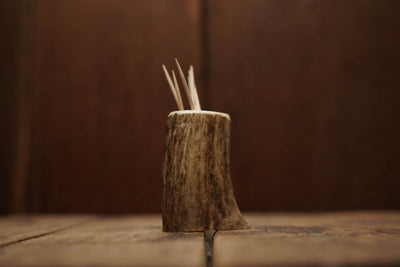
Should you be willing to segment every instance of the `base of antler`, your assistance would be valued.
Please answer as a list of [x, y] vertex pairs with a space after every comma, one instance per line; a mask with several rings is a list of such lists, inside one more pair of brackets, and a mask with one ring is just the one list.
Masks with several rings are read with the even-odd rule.
[[230, 118], [228, 114], [206, 111], [195, 111], [191, 110], [173, 112], [169, 114], [167, 122], [167, 133], [165, 147], [165, 158], [163, 168], [162, 197], [163, 231], [192, 231], [223, 230], [246, 229], [250, 227], [243, 218], [237, 206], [233, 192], [230, 174]]

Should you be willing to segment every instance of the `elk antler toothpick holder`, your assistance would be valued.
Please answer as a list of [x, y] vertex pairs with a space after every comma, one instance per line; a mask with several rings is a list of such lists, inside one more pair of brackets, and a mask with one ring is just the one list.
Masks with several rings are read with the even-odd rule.
[[[190, 102], [194, 103], [196, 110], [183, 110], [172, 112], [167, 117], [167, 129], [165, 145], [165, 155], [162, 174], [162, 209], [163, 231], [185, 231], [229, 230], [250, 228], [243, 218], [238, 208], [234, 197], [230, 173], [230, 142], [231, 120], [228, 114], [217, 112], [200, 110], [200, 105], [194, 83], [193, 71], [191, 67], [192, 75], [189, 71], [189, 85], [187, 89], [188, 98], [192, 98]], [[181, 95], [175, 90], [179, 90], [175, 79], [175, 84], [169, 83], [174, 96]], [[182, 74], [181, 76], [184, 87], [186, 82]], [[183, 102], [176, 98], [178, 106]], [[167, 80], [169, 77], [168, 72], [166, 72]], [[180, 66], [176, 63], [181, 73]]]

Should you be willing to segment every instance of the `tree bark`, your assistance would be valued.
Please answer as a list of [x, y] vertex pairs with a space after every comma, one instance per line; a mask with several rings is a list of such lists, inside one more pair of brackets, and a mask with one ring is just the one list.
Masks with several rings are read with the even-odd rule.
[[230, 118], [228, 114], [206, 111], [188, 111], [178, 111], [170, 113], [167, 120], [167, 130], [165, 148], [165, 158], [163, 168], [162, 195], [162, 207], [163, 231], [193, 231], [242, 229], [249, 228], [248, 224], [242, 217], [235, 201], [230, 174]]

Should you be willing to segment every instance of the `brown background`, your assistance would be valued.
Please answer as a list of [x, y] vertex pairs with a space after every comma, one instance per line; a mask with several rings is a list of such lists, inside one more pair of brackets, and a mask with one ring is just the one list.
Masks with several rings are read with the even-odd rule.
[[400, 0], [299, 0], [295, 1], [283, 0], [136, 0], [56, 0], [8, 0], [0, 2], [0, 87], [0, 204], [1, 212], [159, 212], [161, 168], [166, 115], [176, 108], [161, 69], [162, 62], [173, 68], [173, 58], [178, 56], [185, 69], [194, 64], [203, 108], [230, 113], [232, 119], [232, 174], [236, 197], [242, 210], [310, 210], [400, 208], [399, 136], [400, 92]]

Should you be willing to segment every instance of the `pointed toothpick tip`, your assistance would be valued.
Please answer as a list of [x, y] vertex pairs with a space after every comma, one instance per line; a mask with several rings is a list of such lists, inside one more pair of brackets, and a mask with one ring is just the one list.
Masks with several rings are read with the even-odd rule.
[[187, 82], [185, 78], [185, 76], [179, 63], [176, 57], [175, 59], [179, 75], [181, 79], [181, 81], [185, 90], [190, 107], [193, 111], [195, 108], [195, 107], [193, 99], [192, 100], [190, 89]]

